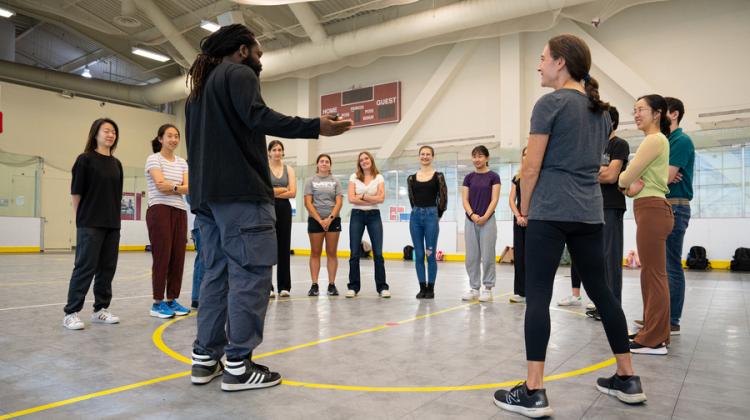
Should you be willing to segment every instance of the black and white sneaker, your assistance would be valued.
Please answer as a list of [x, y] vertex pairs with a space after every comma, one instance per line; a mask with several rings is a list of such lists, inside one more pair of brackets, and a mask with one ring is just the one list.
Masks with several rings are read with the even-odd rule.
[[193, 384], [200, 385], [206, 384], [210, 382], [216, 377], [223, 375], [224, 367], [221, 361], [213, 360], [210, 356], [197, 354], [193, 352], [192, 355], [192, 364], [191, 381]]
[[319, 294], [319, 287], [317, 283], [313, 283], [311, 286], [310, 290], [308, 292], [308, 296], [318, 296]]
[[550, 406], [546, 394], [545, 389], [540, 389], [529, 392], [525, 382], [514, 387], [510, 390], [499, 390], [494, 393], [494, 403], [502, 409], [513, 412], [518, 413], [531, 418], [539, 418], [553, 416], [553, 411]]
[[339, 293], [335, 285], [336, 284], [329, 284], [328, 287], [327, 292], [328, 296], [339, 296]]
[[647, 400], [646, 395], [643, 390], [639, 376], [631, 376], [624, 380], [616, 374], [608, 378], [598, 378], [596, 387], [601, 392], [605, 394], [614, 396], [619, 400], [627, 404], [640, 404]]
[[276, 372], [272, 372], [265, 366], [253, 363], [250, 359], [239, 361], [228, 361], [224, 372], [221, 387], [222, 391], [237, 391], [272, 387], [281, 383], [281, 376]]
[[631, 353], [641, 354], [656, 355], [667, 355], [668, 351], [666, 345], [663, 343], [655, 347], [651, 347], [645, 346], [640, 344], [633, 340], [630, 344], [630, 349]]
[[595, 309], [588, 310], [585, 312], [586, 316], [595, 320], [596, 321], [601, 321], [601, 316], [598, 310], [599, 309], [593, 308]]

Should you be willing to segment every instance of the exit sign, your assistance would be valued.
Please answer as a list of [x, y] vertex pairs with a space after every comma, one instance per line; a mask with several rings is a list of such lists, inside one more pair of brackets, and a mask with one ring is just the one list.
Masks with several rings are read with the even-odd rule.
[[400, 99], [401, 87], [401, 82], [392, 82], [364, 87], [322, 95], [320, 99], [321, 115], [339, 114], [343, 119], [350, 119], [354, 121], [353, 128], [399, 122], [401, 115]]

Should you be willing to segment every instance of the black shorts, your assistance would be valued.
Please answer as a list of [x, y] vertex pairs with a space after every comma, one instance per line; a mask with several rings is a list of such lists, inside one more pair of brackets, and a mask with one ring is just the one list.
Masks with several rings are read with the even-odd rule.
[[[326, 233], [322, 226], [313, 218], [309, 216], [308, 221], [308, 233]], [[341, 232], [341, 218], [336, 216], [331, 223], [327, 232]]]

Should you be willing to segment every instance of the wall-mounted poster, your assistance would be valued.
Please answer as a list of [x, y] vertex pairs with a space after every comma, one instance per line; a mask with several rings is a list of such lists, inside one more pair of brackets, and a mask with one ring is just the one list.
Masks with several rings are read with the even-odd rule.
[[122, 196], [121, 203], [121, 220], [141, 220], [141, 207], [142, 193], [138, 193], [124, 192]]

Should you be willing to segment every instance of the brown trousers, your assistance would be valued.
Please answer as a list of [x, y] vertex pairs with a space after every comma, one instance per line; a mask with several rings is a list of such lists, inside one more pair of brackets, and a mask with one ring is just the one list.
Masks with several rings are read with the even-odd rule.
[[635, 340], [638, 344], [651, 347], [656, 347], [663, 343], [668, 344], [670, 339], [670, 302], [668, 280], [666, 269], [666, 240], [673, 227], [674, 219], [671, 206], [664, 198], [654, 197], [645, 197], [634, 200], [634, 213], [637, 226], [636, 240], [638, 253], [641, 263], [641, 272], [640, 276], [643, 302], [643, 314], [644, 326], [638, 333]]
[[157, 204], [147, 208], [146, 219], [151, 247], [153, 261], [152, 266], [152, 274], [153, 296], [154, 300], [160, 301], [164, 299], [166, 289], [167, 300], [173, 300], [178, 298], [180, 294], [184, 267], [184, 263], [187, 240], [187, 212], [168, 205]]

